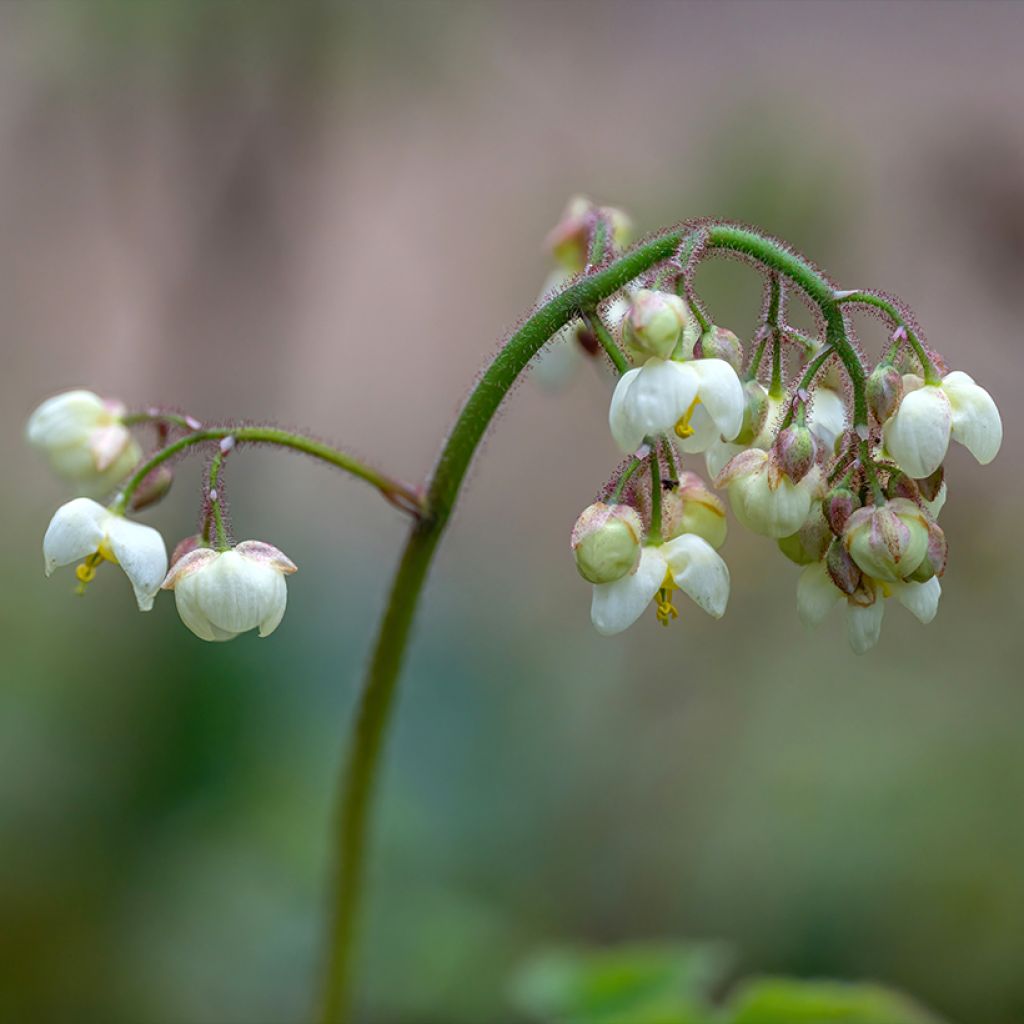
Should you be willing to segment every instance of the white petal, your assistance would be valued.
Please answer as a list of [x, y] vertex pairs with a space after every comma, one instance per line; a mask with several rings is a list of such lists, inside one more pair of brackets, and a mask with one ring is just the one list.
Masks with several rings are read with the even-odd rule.
[[76, 498], [60, 507], [52, 518], [43, 539], [44, 568], [48, 577], [56, 567], [73, 563], [97, 551], [105, 535], [103, 524], [109, 514], [106, 508], [89, 498]]
[[225, 631], [240, 633], [255, 628], [274, 614], [281, 600], [278, 584], [283, 582], [283, 578], [277, 569], [250, 559], [232, 550], [222, 552], [216, 561], [194, 574], [199, 605], [211, 624]]
[[1002, 439], [1002, 425], [1000, 415], [995, 403], [987, 391], [976, 384], [966, 373], [955, 371], [943, 378], [941, 388], [947, 397], [952, 408], [952, 437], [969, 449], [980, 464], [989, 464], [998, 453]]
[[627, 372], [620, 380], [615, 390], [610, 408], [609, 421], [613, 436], [624, 452], [631, 453], [637, 449], [645, 436], [670, 431], [690, 407], [697, 395], [699, 378], [689, 365], [651, 357], [641, 368]]
[[947, 487], [945, 481], [943, 481], [937, 493], [935, 498], [930, 501], [922, 498], [922, 503], [933, 519], [937, 519], [946, 502], [947, 496]]
[[152, 608], [155, 596], [167, 574], [168, 562], [165, 544], [160, 533], [153, 528], [115, 515], [108, 515], [104, 524], [107, 538], [119, 564], [132, 583], [139, 609], [146, 612]]
[[933, 577], [925, 583], [905, 582], [890, 584], [893, 593], [903, 606], [922, 622], [926, 624], [932, 621], [937, 613], [939, 599], [941, 595], [941, 586], [938, 577]]
[[718, 441], [705, 451], [705, 463], [708, 473], [712, 480], [716, 480], [726, 465], [735, 455], [744, 450], [744, 446]]
[[591, 613], [592, 622], [598, 632], [604, 635], [612, 635], [624, 630], [634, 623], [644, 611], [661, 586], [667, 570], [667, 565], [660, 548], [646, 547], [642, 550], [640, 561], [635, 573], [613, 582], [594, 586]]
[[685, 534], [663, 545], [661, 549], [677, 586], [705, 611], [717, 619], [724, 615], [728, 603], [730, 580], [727, 565], [706, 540], [693, 534]]
[[826, 387], [819, 387], [814, 394], [807, 426], [823, 445], [830, 456], [834, 453], [836, 440], [846, 427], [846, 405], [841, 395], [833, 389]]
[[851, 646], [856, 654], [863, 654], [878, 643], [884, 611], [884, 601], [879, 594], [872, 605], [865, 607], [852, 603], [848, 603], [847, 617], [848, 621], [848, 638]]
[[198, 589], [194, 584], [198, 574], [191, 574], [179, 580], [174, 591], [177, 610], [184, 624], [200, 639], [213, 642], [230, 640], [237, 634], [214, 627], [200, 607]]
[[739, 432], [742, 425], [745, 401], [742, 385], [733, 367], [725, 359], [707, 358], [686, 364], [696, 371], [700, 381], [698, 393], [701, 401], [716, 424], [722, 437], [730, 442]]
[[798, 530], [806, 520], [811, 509], [813, 481], [805, 486], [806, 478], [796, 485], [786, 477], [779, 477], [772, 488], [770, 470], [766, 467], [759, 471], [739, 476], [729, 484], [728, 491], [731, 505], [737, 518], [746, 527], [756, 533], [777, 539], [790, 536]]
[[687, 453], [698, 453], [703, 452], [720, 442], [721, 433], [720, 429], [702, 404], [698, 404], [694, 409], [689, 420], [689, 425], [693, 432], [690, 436], [683, 438], [674, 437], [681, 450]]
[[883, 426], [884, 444], [889, 453], [909, 476], [916, 479], [927, 477], [937, 469], [945, 457], [948, 447], [953, 417], [949, 399], [940, 387], [926, 385], [904, 396], [895, 414]]
[[272, 593], [268, 599], [267, 611], [259, 626], [258, 635], [262, 637], [269, 636], [278, 626], [281, 622], [286, 609], [287, 599], [287, 589], [284, 577], [279, 572]]
[[802, 623], [810, 628], [819, 625], [835, 605], [841, 600], [843, 595], [829, 577], [824, 561], [807, 565], [801, 573], [797, 587], [797, 610]]
[[90, 433], [107, 413], [103, 400], [97, 395], [85, 390], [74, 390], [51, 397], [42, 403], [31, 415], [26, 426], [26, 436], [31, 445], [48, 449], [74, 444], [85, 444]]

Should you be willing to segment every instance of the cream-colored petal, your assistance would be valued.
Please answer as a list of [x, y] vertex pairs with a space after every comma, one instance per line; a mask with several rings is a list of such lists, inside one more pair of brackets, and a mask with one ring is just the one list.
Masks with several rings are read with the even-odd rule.
[[810, 411], [807, 422], [810, 430], [821, 443], [829, 455], [834, 454], [836, 440], [846, 428], [847, 417], [846, 404], [841, 395], [831, 388], [821, 386], [814, 392]]
[[246, 540], [236, 545], [234, 549], [237, 553], [261, 563], [268, 565], [285, 574], [291, 574], [297, 572], [297, 567], [281, 550], [268, 543], [256, 540]]
[[106, 508], [91, 499], [82, 497], [68, 502], [59, 508], [52, 518], [45, 533], [43, 541], [44, 569], [48, 577], [56, 567], [74, 563], [97, 551], [105, 536], [103, 523], [108, 516]]
[[690, 417], [688, 425], [693, 432], [687, 437], [672, 436], [681, 450], [687, 453], [699, 453], [707, 450], [720, 441], [720, 429], [702, 404], [698, 404], [694, 409]]
[[108, 515], [104, 523], [107, 539], [119, 564], [128, 577], [133, 587], [139, 609], [146, 612], [152, 608], [155, 596], [167, 575], [168, 563], [166, 548], [161, 534], [153, 528], [115, 515]]
[[879, 595], [872, 605], [866, 607], [849, 602], [847, 607], [848, 637], [851, 647], [857, 655], [865, 653], [876, 645], [879, 639], [884, 611], [884, 601]]
[[617, 444], [625, 451], [632, 453], [643, 443], [643, 432], [639, 432], [628, 416], [626, 402], [627, 393], [640, 372], [640, 367], [625, 372], [619, 380], [614, 390], [609, 411], [609, 424], [612, 435]]
[[268, 599], [266, 613], [259, 626], [258, 635], [262, 637], [267, 637], [278, 627], [286, 610], [287, 598], [287, 589], [284, 577], [279, 572], [272, 593]]
[[238, 634], [223, 630], [213, 625], [200, 607], [198, 588], [194, 585], [198, 575], [194, 574], [182, 578], [174, 590], [176, 607], [182, 622], [200, 639], [211, 642], [222, 642], [233, 638]]
[[797, 610], [801, 621], [807, 628], [819, 625], [835, 605], [842, 599], [843, 595], [834, 584], [829, 576], [824, 562], [816, 562], [805, 567], [801, 573], [797, 587]]
[[113, 423], [98, 427], [89, 436], [89, 448], [94, 460], [95, 469], [100, 473], [107, 471], [121, 456], [131, 441], [131, 435], [128, 429], [119, 423]]
[[677, 586], [705, 611], [717, 619], [724, 615], [728, 602], [730, 586], [729, 570], [725, 562], [707, 541], [693, 534], [684, 534], [662, 545], [661, 550]]
[[980, 464], [989, 464], [998, 453], [1001, 445], [1003, 430], [998, 408], [988, 392], [976, 384], [970, 376], [960, 371], [954, 371], [944, 378], [941, 386], [952, 408], [952, 437], [969, 449]]
[[613, 436], [623, 452], [632, 453], [639, 447], [645, 436], [673, 431], [676, 423], [690, 408], [697, 395], [699, 378], [689, 365], [652, 357], [638, 370], [628, 371], [620, 380], [615, 390], [610, 408], [609, 421]]
[[738, 476], [729, 484], [728, 492], [733, 511], [739, 521], [753, 532], [776, 539], [790, 536], [798, 530], [807, 519], [812, 504], [812, 489], [802, 481], [796, 485], [785, 476], [774, 476], [766, 464], [760, 471]]
[[927, 477], [937, 469], [945, 457], [948, 447], [953, 417], [949, 399], [940, 387], [926, 385], [904, 396], [896, 412], [883, 426], [883, 440], [888, 452], [908, 475], [916, 479]]
[[727, 464], [735, 455], [744, 450], [744, 446], [721, 441], [717, 441], [705, 451], [705, 465], [709, 476], [712, 480], [716, 480]]
[[282, 578], [276, 569], [247, 558], [232, 549], [221, 553], [217, 559], [204, 569], [194, 574], [197, 597], [200, 607], [211, 624], [227, 632], [239, 633], [254, 629], [272, 613], [277, 594], [275, 581]]
[[938, 577], [933, 577], [925, 583], [907, 582], [901, 582], [890, 585], [893, 594], [900, 602], [906, 608], [924, 624], [931, 622], [937, 613], [939, 600], [941, 595], [941, 586]]
[[204, 567], [219, 556], [213, 548], [207, 547], [197, 547], [178, 558], [174, 561], [161, 585], [161, 589], [176, 589], [182, 578]]
[[742, 427], [745, 399], [742, 385], [733, 367], [725, 360], [714, 358], [695, 360], [688, 364], [698, 375], [700, 381], [698, 393], [701, 402], [714, 421], [723, 439], [729, 441], [736, 437]]
[[26, 426], [26, 436], [29, 443], [38, 448], [50, 449], [70, 445], [86, 444], [90, 433], [107, 414], [103, 400], [97, 394], [84, 390], [74, 390], [51, 397], [42, 403], [31, 415]]
[[644, 547], [636, 572], [612, 583], [595, 585], [593, 589], [591, 616], [594, 627], [602, 635], [613, 635], [626, 629], [640, 617], [663, 583], [667, 568], [666, 561], [659, 548]]

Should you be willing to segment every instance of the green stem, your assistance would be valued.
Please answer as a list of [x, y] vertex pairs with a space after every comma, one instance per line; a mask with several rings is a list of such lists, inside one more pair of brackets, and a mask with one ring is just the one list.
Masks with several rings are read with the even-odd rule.
[[222, 500], [218, 486], [224, 456], [222, 451], [218, 451], [214, 456], [210, 466], [208, 482], [209, 486], [209, 495], [215, 527], [216, 549], [220, 551], [227, 551], [231, 546], [228, 539], [223, 518], [223, 509]]
[[204, 429], [185, 436], [156, 453], [135, 472], [115, 500], [112, 509], [122, 514], [127, 507], [133, 494], [151, 472], [162, 464], [189, 449], [207, 442], [232, 437], [239, 443], [257, 443], [275, 445], [310, 455], [362, 479], [377, 488], [388, 501], [405, 511], [418, 515], [422, 513], [423, 499], [414, 489], [366, 465], [354, 457], [311, 438], [272, 426], [240, 426]]
[[630, 364], [619, 348], [600, 315], [596, 310], [583, 310], [580, 315], [586, 327], [596, 336], [617, 371], [621, 375], [630, 370]]
[[609, 497], [608, 504], [618, 504], [626, 485], [642, 464], [642, 460], [633, 456], [630, 461], [626, 469], [624, 470]]
[[845, 292], [837, 299], [838, 303], [876, 308], [883, 312], [896, 327], [902, 327], [906, 334], [908, 341], [922, 365], [926, 382], [930, 384], [938, 384], [941, 379], [932, 360], [914, 330], [896, 304], [884, 296], [877, 293], [866, 291]]
[[660, 461], [657, 454], [657, 443], [653, 439], [650, 443], [651, 449], [650, 458], [651, 482], [651, 520], [648, 540], [654, 544], [660, 544], [662, 540], [662, 493]]
[[174, 413], [161, 411], [143, 412], [126, 413], [120, 420], [126, 426], [131, 426], [152, 423], [166, 423], [190, 432], [195, 431], [199, 426], [199, 422], [192, 417]]
[[[797, 392], [807, 389], [826, 362], [834, 356], [836, 352], [826, 345], [808, 365], [797, 386]], [[794, 418], [794, 413], [797, 403], [793, 403], [780, 426], [781, 430], [791, 424]], [[800, 402], [801, 411], [804, 407]]]
[[[864, 369], [856, 352], [848, 342], [832, 284], [808, 262], [774, 240], [749, 229], [726, 224], [700, 225], [670, 231], [630, 250], [603, 269], [590, 272], [542, 306], [512, 336], [484, 372], [461, 410], [427, 485], [424, 513], [412, 528], [396, 572], [359, 701], [351, 744], [340, 787], [334, 838], [336, 856], [331, 897], [332, 918], [319, 1019], [325, 1024], [341, 1024], [349, 1019], [356, 926], [362, 898], [363, 866], [377, 769], [392, 711], [413, 617], [434, 552], [443, 535], [470, 464], [488, 426], [512, 385], [545, 341], [583, 310], [589, 310], [655, 265], [678, 255], [684, 273], [692, 255], [721, 250], [742, 254], [796, 283], [822, 311], [828, 331], [826, 338], [844, 364], [853, 386], [855, 423], [867, 421]], [[660, 500], [660, 478], [655, 489]]]
[[669, 439], [663, 436], [661, 441], [662, 445], [662, 449], [666, 459], [669, 475], [674, 482], [678, 483], [679, 479], [679, 468], [677, 464], [675, 447]]
[[770, 292], [767, 322], [770, 332], [772, 351], [772, 375], [768, 395], [775, 399], [781, 399], [784, 392], [782, 376], [782, 345], [780, 324], [782, 300], [782, 288], [778, 273], [770, 276]]

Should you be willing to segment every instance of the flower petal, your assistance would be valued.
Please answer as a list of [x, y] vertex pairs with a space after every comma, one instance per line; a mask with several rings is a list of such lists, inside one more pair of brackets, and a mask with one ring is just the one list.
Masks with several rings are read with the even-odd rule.
[[218, 556], [218, 552], [209, 547], [197, 547], [173, 561], [167, 574], [161, 585], [161, 589], [176, 589], [182, 578], [204, 567]]
[[952, 409], [952, 437], [969, 449], [980, 464], [989, 464], [998, 453], [1002, 439], [1002, 425], [998, 408], [988, 392], [976, 384], [970, 376], [960, 371], [954, 371], [943, 379], [941, 387], [948, 399]]
[[284, 553], [274, 546], [265, 542], [254, 540], [247, 540], [236, 545], [234, 550], [241, 555], [276, 569], [281, 573], [290, 574], [297, 572], [297, 567]]
[[139, 609], [146, 612], [152, 608], [155, 596], [167, 574], [168, 564], [166, 549], [162, 536], [156, 529], [109, 513], [104, 523], [106, 536], [119, 564], [132, 583]]
[[816, 562], [805, 567], [800, 576], [797, 587], [797, 609], [801, 622], [808, 627], [818, 626], [831, 610], [841, 599], [843, 595], [831, 580], [824, 562]]
[[197, 599], [202, 612], [213, 626], [237, 634], [255, 628], [274, 613], [280, 597], [277, 587], [277, 581], [283, 582], [281, 575], [276, 569], [248, 558], [234, 550], [221, 552], [217, 559], [199, 573], [194, 574]]
[[744, 446], [721, 441], [717, 441], [705, 450], [705, 464], [709, 477], [714, 481], [722, 472], [725, 467], [732, 458], [744, 450]]
[[720, 429], [702, 404], [698, 404], [694, 409], [689, 420], [689, 427], [693, 431], [687, 438], [674, 438], [683, 452], [690, 453], [699, 453], [705, 451], [720, 441]]
[[592, 622], [597, 631], [604, 635], [613, 635], [626, 629], [638, 619], [660, 588], [666, 574], [667, 564], [660, 548], [644, 547], [636, 572], [612, 583], [594, 585], [591, 612]]
[[937, 386], [926, 385], [905, 395], [896, 412], [883, 426], [884, 446], [903, 470], [912, 478], [920, 479], [930, 475], [941, 465], [948, 448], [953, 416], [949, 400], [943, 390]]
[[201, 639], [212, 642], [223, 642], [234, 638], [238, 634], [218, 628], [213, 625], [202, 610], [199, 600], [199, 588], [195, 587], [199, 574], [190, 574], [179, 581], [174, 590], [176, 607], [182, 621], [193, 633]]
[[733, 367], [725, 360], [713, 358], [695, 360], [687, 364], [699, 375], [699, 396], [725, 441], [731, 441], [738, 434], [742, 426], [745, 399], [742, 385]]
[[633, 453], [647, 435], [670, 431], [691, 406], [697, 395], [699, 378], [691, 368], [692, 364], [682, 364], [652, 357], [641, 368], [627, 372], [620, 380], [614, 392], [609, 414], [609, 422], [613, 437], [624, 452]]
[[907, 609], [924, 624], [930, 623], [937, 613], [939, 599], [941, 595], [941, 586], [938, 577], [933, 577], [924, 583], [908, 582], [902, 582], [890, 585], [892, 592], [900, 602]]
[[274, 591], [268, 602], [268, 611], [264, 618], [259, 624], [258, 635], [262, 637], [267, 637], [276, 629], [281, 622], [286, 609], [287, 599], [287, 587], [283, 576], [279, 573], [274, 587]]
[[97, 551], [105, 536], [103, 524], [109, 514], [106, 508], [91, 499], [82, 497], [68, 502], [59, 508], [52, 518], [43, 539], [44, 568], [48, 577], [56, 567], [71, 564]]
[[884, 610], [884, 599], [877, 597], [870, 606], [863, 606], [849, 602], [847, 607], [848, 637], [851, 647], [857, 655], [865, 653], [876, 645], [879, 639]]
[[724, 615], [729, 598], [730, 578], [727, 565], [708, 542], [694, 534], [684, 534], [662, 545], [661, 550], [677, 586], [705, 611], [717, 619]]
[[87, 390], [75, 390], [53, 396], [42, 403], [31, 415], [26, 426], [26, 436], [29, 443], [36, 447], [51, 449], [69, 445], [85, 444], [91, 431], [107, 413], [104, 401], [97, 395]]
[[814, 393], [807, 424], [810, 430], [825, 448], [829, 456], [834, 454], [836, 440], [846, 427], [846, 404], [841, 395], [831, 388], [821, 386]]

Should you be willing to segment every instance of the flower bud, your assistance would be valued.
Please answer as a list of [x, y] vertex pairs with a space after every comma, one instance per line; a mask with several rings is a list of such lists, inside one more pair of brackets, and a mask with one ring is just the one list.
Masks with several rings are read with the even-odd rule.
[[577, 568], [583, 578], [594, 584], [611, 583], [634, 572], [639, 561], [643, 526], [637, 511], [629, 505], [609, 505], [597, 501], [582, 512], [573, 528], [571, 542]]
[[928, 476], [916, 481], [918, 489], [922, 498], [926, 501], [932, 502], [937, 499], [942, 488], [944, 480], [944, 467], [940, 465], [938, 469]]
[[822, 504], [813, 505], [805, 522], [796, 533], [781, 539], [777, 543], [782, 554], [798, 565], [807, 565], [820, 562], [824, 557], [833, 537], [822, 510]]
[[907, 578], [917, 569], [927, 553], [929, 542], [929, 522], [925, 513], [909, 499], [895, 498], [883, 505], [862, 508], [853, 513], [845, 528], [842, 540], [848, 553], [865, 574], [875, 579], [888, 582], [898, 582]]
[[806, 425], [794, 423], [780, 432], [774, 446], [775, 453], [780, 469], [796, 484], [805, 477], [815, 462], [817, 447], [814, 436]]
[[744, 353], [742, 344], [737, 336], [730, 330], [717, 326], [713, 326], [707, 331], [703, 332], [699, 341], [701, 358], [716, 358], [721, 359], [729, 363], [737, 373], [741, 372], [744, 361]]
[[653, 356], [666, 359], [672, 354], [690, 320], [690, 312], [684, 300], [678, 296], [667, 292], [639, 289], [632, 295], [629, 310], [622, 324], [623, 342], [632, 349], [646, 357]]
[[702, 538], [716, 550], [723, 544], [727, 533], [727, 523], [724, 504], [707, 486], [697, 474], [683, 471], [677, 485], [662, 494], [662, 533], [664, 540], [668, 541], [684, 534], [693, 534]]
[[862, 574], [860, 569], [849, 555], [840, 539], [836, 538], [830, 546], [826, 556], [826, 569], [835, 586], [848, 596], [854, 595], [862, 583]]
[[942, 576], [945, 570], [948, 554], [947, 543], [943, 531], [934, 520], [928, 519], [928, 546], [925, 556], [920, 564], [907, 579], [921, 583], [926, 582], [934, 576]]
[[769, 409], [769, 398], [766, 390], [757, 380], [749, 380], [744, 385], [744, 409], [742, 425], [739, 433], [734, 440], [735, 445], [749, 445], [755, 440], [764, 425]]
[[822, 501], [822, 509], [825, 520], [833, 533], [837, 536], [841, 536], [849, 517], [862, 505], [859, 498], [850, 488], [839, 486], [828, 492]]
[[892, 470], [885, 485], [884, 491], [887, 498], [903, 498], [917, 503], [922, 499], [918, 483], [912, 479], [900, 470]]
[[891, 363], [879, 363], [869, 376], [866, 385], [866, 391], [869, 408], [879, 423], [883, 423], [891, 417], [898, 406], [904, 391], [902, 373]]
[[559, 222], [547, 237], [547, 245], [555, 258], [569, 273], [576, 274], [583, 270], [588, 260], [591, 233], [598, 218], [602, 219], [610, 232], [609, 245], [611, 249], [620, 249], [628, 243], [632, 234], [632, 224], [629, 217], [621, 210], [613, 207], [598, 207], [587, 197], [578, 194], [570, 200]]
[[718, 487], [727, 486], [734, 514], [746, 527], [754, 532], [777, 539], [790, 536], [806, 521], [820, 482], [820, 474], [816, 468], [797, 483], [790, 479], [779, 467], [775, 456], [761, 449], [750, 448], [732, 458], [716, 481]]
[[134, 492], [130, 504], [131, 509], [135, 511], [145, 508], [158, 502], [168, 493], [173, 482], [173, 471], [170, 466], [162, 465], [151, 472]]

